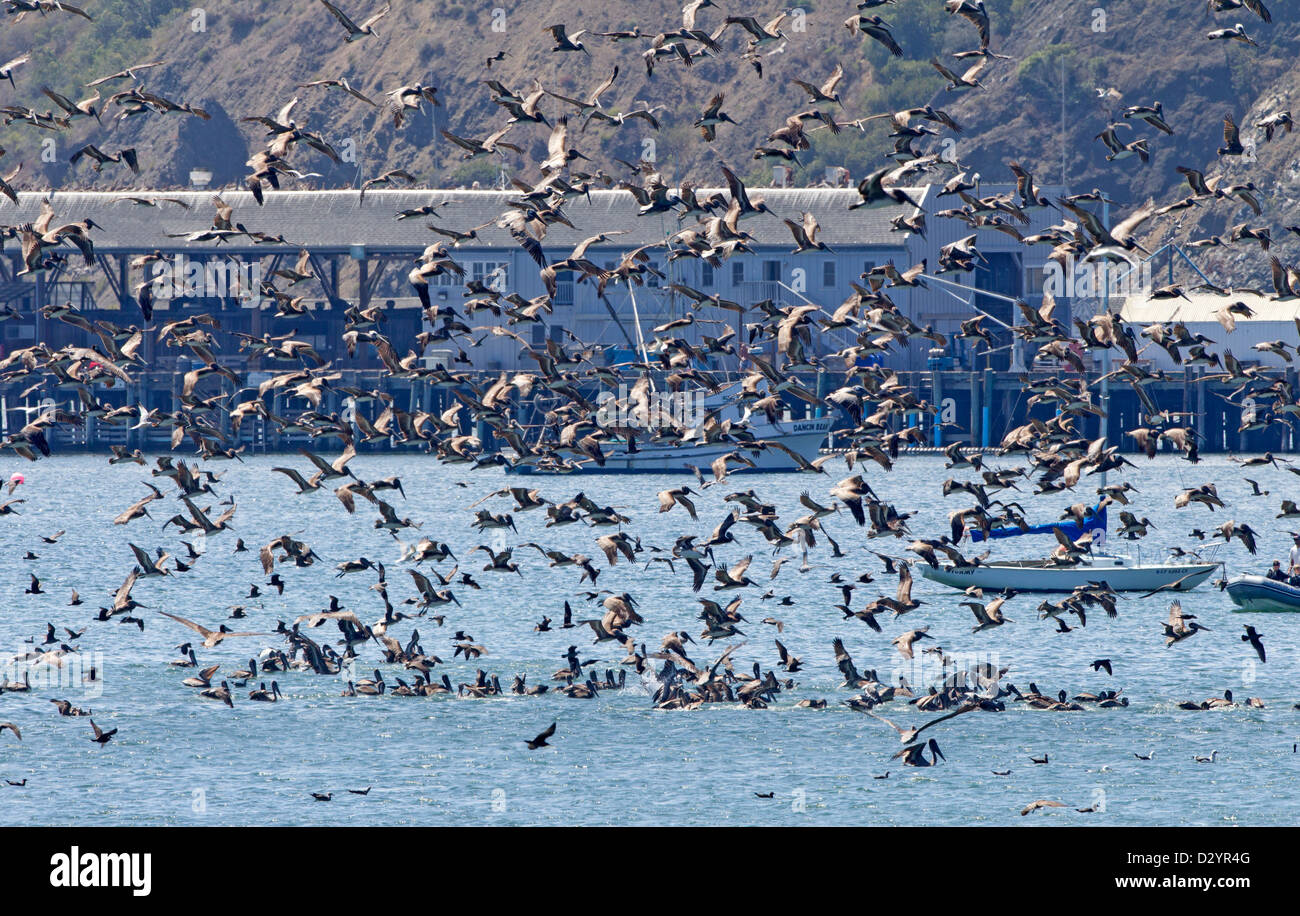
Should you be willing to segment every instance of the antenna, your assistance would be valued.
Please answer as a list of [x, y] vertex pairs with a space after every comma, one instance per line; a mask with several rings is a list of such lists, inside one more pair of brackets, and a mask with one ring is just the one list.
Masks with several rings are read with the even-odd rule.
[[[1106, 441], [1110, 426], [1110, 379], [1112, 367], [1111, 362], [1111, 346], [1106, 346], [1102, 353], [1102, 375], [1099, 386], [1099, 406], [1102, 412], [1099, 421], [1101, 438]], [[1103, 300], [1102, 305], [1104, 314], [1110, 317], [1110, 282], [1109, 259], [1103, 259], [1102, 264], [1103, 275], [1102, 290]], [[1109, 232], [1111, 227], [1110, 222], [1110, 206], [1112, 202], [1108, 194], [1103, 191], [1100, 195], [1102, 206], [1101, 218], [1103, 227]], [[1104, 469], [1101, 474], [1100, 487], [1105, 488], [1108, 484], [1108, 474]]]
[[1061, 69], [1061, 184], [1064, 189], [1066, 185], [1066, 148], [1067, 144], [1066, 123], [1066, 105], [1065, 60], [1063, 54], [1060, 59]]

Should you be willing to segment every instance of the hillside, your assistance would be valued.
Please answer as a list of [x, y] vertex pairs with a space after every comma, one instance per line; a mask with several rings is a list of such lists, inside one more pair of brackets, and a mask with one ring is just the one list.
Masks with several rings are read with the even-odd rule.
[[[174, 0], [86, 0], [93, 23], [71, 15], [30, 16], [0, 33], [0, 61], [31, 50], [34, 59], [2, 87], [6, 102], [47, 110], [43, 83], [78, 101], [90, 94], [83, 84], [128, 65], [162, 57], [166, 64], [141, 75], [148, 90], [205, 109], [210, 121], [178, 113], [117, 120], [115, 107], [60, 134], [17, 123], [0, 132], [6, 165], [25, 163], [17, 187], [180, 187], [197, 165], [214, 170], [214, 187], [238, 181], [265, 131], [239, 118], [271, 115], [296, 95], [295, 120], [323, 134], [345, 159], [340, 165], [311, 150], [294, 151], [294, 167], [313, 174], [298, 187], [345, 187], [398, 167], [430, 186], [493, 183], [505, 172], [535, 182], [549, 132], [544, 125], [518, 125], [509, 136], [524, 152], [468, 161], [438, 131], [481, 138], [504, 124], [508, 113], [491, 102], [486, 77], [525, 93], [535, 78], [554, 92], [581, 97], [619, 66], [621, 72], [603, 102], [612, 111], [659, 105], [660, 131], [637, 119], [619, 127], [574, 117], [574, 144], [610, 175], [624, 174], [614, 157], [633, 161], [650, 150], [668, 180], [717, 185], [722, 160], [759, 185], [771, 181], [770, 165], [752, 160], [754, 146], [809, 102], [791, 77], [820, 83], [838, 63], [844, 66], [841, 121], [930, 102], [951, 112], [965, 129], [956, 138], [956, 155], [986, 180], [1007, 180], [1006, 162], [1017, 159], [1046, 184], [1065, 179], [1075, 191], [1102, 187], [1120, 202], [1170, 201], [1187, 193], [1178, 164], [1260, 186], [1275, 237], [1296, 220], [1298, 135], [1286, 134], [1258, 146], [1253, 161], [1220, 162], [1221, 118], [1231, 112], [1251, 138], [1255, 120], [1286, 106], [1300, 77], [1290, 66], [1300, 48], [1300, 23], [1287, 21], [1285, 4], [1278, 0], [1269, 25], [1244, 10], [1214, 15], [1202, 3], [1132, 0], [1103, 14], [1065, 0], [989, 0], [993, 49], [1013, 59], [993, 61], [982, 78], [987, 90], [951, 95], [927, 60], [934, 55], [960, 70], [951, 53], [977, 45], [972, 24], [945, 12], [939, 0], [898, 0], [880, 9], [906, 56], [894, 59], [879, 43], [843, 27], [854, 3], [802, 0], [784, 27], [785, 41], [761, 49], [762, 77], [741, 56], [747, 34], [733, 26], [720, 38], [724, 54], [699, 57], [692, 67], [661, 61], [650, 77], [640, 57], [656, 30], [681, 26], [679, 5], [662, 0], [526, 4], [495, 17], [492, 9], [460, 0], [395, 0], [373, 36], [352, 44], [318, 0], [218, 0], [198, 9]], [[881, 120], [861, 130], [815, 131], [794, 183], [817, 183], [828, 166], [844, 166], [858, 179], [893, 145]], [[1096, 135], [1123, 106], [1158, 100], [1176, 133], [1168, 137], [1140, 124], [1123, 138], [1150, 137], [1151, 161], [1106, 162]], [[297, 85], [325, 77], [343, 77], [382, 105], [384, 91], [417, 82], [438, 86], [442, 106], [410, 117], [399, 131], [384, 112], [341, 92]], [[1244, 218], [1239, 202], [1213, 201], [1162, 224], [1155, 233], [1185, 240], [1219, 232]], [[616, 43], [591, 33], [581, 37], [588, 52], [552, 53], [548, 25], [558, 22], [593, 32], [639, 27], [645, 38]], [[140, 152], [141, 176], [109, 163], [98, 175], [86, 161], [70, 167], [67, 156], [88, 141], [110, 152], [133, 145]], [[721, 126], [715, 143], [705, 144], [691, 125], [715, 90], [726, 94], [724, 109], [738, 124]], [[1257, 275], [1266, 262], [1241, 248], [1206, 250], [1206, 264]], [[1205, 40], [1205, 32], [1242, 20], [1260, 47]], [[702, 8], [699, 23], [711, 32], [732, 12], [765, 19], [776, 11], [727, 8]], [[379, 8], [366, 0], [350, 0], [342, 6], [359, 19]], [[549, 97], [541, 107], [553, 120], [569, 106]], [[1114, 87], [1123, 101], [1099, 102], [1096, 89]], [[1292, 237], [1276, 241], [1284, 257], [1298, 251]], [[102, 86], [105, 97], [130, 83], [119, 81]], [[485, 61], [500, 49], [508, 54], [489, 68]], [[938, 148], [938, 138], [917, 143], [917, 149]]]

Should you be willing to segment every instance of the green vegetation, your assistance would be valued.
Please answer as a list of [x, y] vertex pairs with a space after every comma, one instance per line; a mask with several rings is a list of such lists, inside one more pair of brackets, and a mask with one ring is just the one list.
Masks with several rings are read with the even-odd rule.
[[493, 159], [479, 157], [472, 160], [462, 162], [451, 169], [448, 174], [449, 184], [453, 186], [469, 186], [477, 180], [482, 188], [491, 188], [496, 186], [500, 172], [500, 165]]
[[[92, 23], [78, 17], [50, 15], [30, 18], [23, 23], [22, 45], [9, 45], [14, 54], [30, 49], [32, 62], [19, 73], [19, 96], [14, 102], [44, 109], [50, 106], [39, 94], [42, 84], [78, 100], [89, 94], [83, 84], [96, 76], [106, 75], [147, 60], [157, 28], [182, 17], [192, 5], [184, 0], [101, 0], [93, 5]], [[25, 162], [32, 176], [41, 173], [40, 142], [53, 135], [19, 123], [0, 130], [0, 146], [9, 150], [11, 158]], [[44, 164], [44, 169], [51, 178], [60, 175], [68, 164], [62, 156], [58, 162]], [[100, 88], [106, 98], [118, 89], [110, 84]], [[13, 42], [12, 32], [4, 37]]]
[[1060, 91], [1061, 83], [1061, 67], [1063, 63], [1069, 71], [1073, 61], [1075, 50], [1070, 44], [1051, 44], [1030, 54], [1021, 61], [1017, 67], [1016, 75], [1023, 91], [1047, 94]]
[[47, 16], [33, 27], [31, 71], [48, 74], [106, 74], [143, 61], [148, 54], [155, 30], [191, 6], [186, 0], [102, 0], [93, 6], [94, 21], [88, 23], [66, 17]]

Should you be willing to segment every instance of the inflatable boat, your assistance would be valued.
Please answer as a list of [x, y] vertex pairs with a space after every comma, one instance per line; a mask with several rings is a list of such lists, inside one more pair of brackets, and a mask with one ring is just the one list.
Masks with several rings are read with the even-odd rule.
[[1243, 611], [1300, 612], [1300, 588], [1259, 575], [1240, 575], [1227, 580], [1226, 590], [1234, 604]]

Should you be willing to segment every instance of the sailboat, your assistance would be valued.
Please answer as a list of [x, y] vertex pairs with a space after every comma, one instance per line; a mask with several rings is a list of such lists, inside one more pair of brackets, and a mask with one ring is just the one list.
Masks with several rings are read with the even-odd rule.
[[[793, 452], [806, 463], [817, 457], [833, 423], [831, 416], [811, 416], [796, 420], [789, 411], [772, 421], [762, 412], [750, 413], [746, 407], [735, 402], [740, 386], [738, 382], [701, 397], [698, 421], [692, 431], [698, 430], [706, 416], [719, 421], [745, 421], [755, 440], [779, 445], [784, 448], [765, 447], [756, 451], [734, 441], [707, 441], [693, 437], [657, 443], [651, 439], [639, 439], [633, 447], [622, 437], [609, 441], [603, 449], [604, 465], [589, 460], [582, 464], [580, 473], [693, 473], [692, 467], [706, 471], [716, 459], [731, 452], [738, 452], [750, 465], [740, 461], [728, 463], [728, 473], [755, 471], [796, 471], [802, 465], [788, 452]], [[508, 473], [554, 473], [549, 465], [524, 462], [505, 466]]]
[[[581, 473], [698, 473], [726, 454], [735, 452], [743, 458], [727, 464], [727, 473], [754, 471], [797, 471], [817, 457], [834, 421], [820, 406], [814, 414], [796, 420], [787, 407], [783, 416], [771, 417], [764, 411], [752, 412], [747, 403], [742, 401], [743, 381], [735, 381], [707, 394], [703, 388], [671, 394], [651, 391], [655, 409], [671, 416], [673, 427], [688, 427], [687, 435], [654, 441], [652, 435], [630, 442], [622, 436], [601, 444], [601, 461], [583, 459], [580, 463]], [[708, 441], [704, 434], [705, 421], [728, 422], [744, 424], [745, 438], [766, 443], [761, 449], [750, 449], [740, 437]], [[574, 465], [524, 460], [505, 465], [507, 473], [573, 473]], [[635, 294], [628, 288], [640, 356], [645, 367], [653, 364], [642, 330]], [[618, 418], [602, 419], [603, 410], [596, 410], [596, 422], [618, 429]], [[765, 395], [771, 390], [764, 382], [760, 391]], [[617, 405], [620, 399], [600, 403]]]

